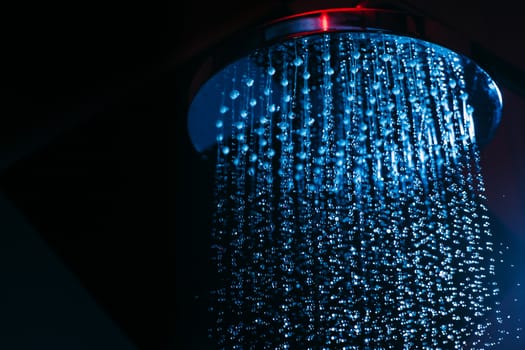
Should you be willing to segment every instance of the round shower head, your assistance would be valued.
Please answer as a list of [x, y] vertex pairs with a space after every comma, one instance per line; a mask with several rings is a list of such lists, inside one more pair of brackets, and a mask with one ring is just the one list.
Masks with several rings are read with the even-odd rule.
[[[291, 74], [289, 70], [301, 71], [304, 66], [294, 65], [293, 60], [309, 61], [310, 87], [320, 84], [325, 74], [319, 66], [323, 63], [322, 57], [323, 45], [329, 46], [335, 79], [340, 82], [345, 79], [344, 70], [350, 70], [357, 60], [349, 56], [356, 50], [363, 55], [359, 58], [377, 59], [378, 67], [362, 67], [361, 90], [356, 92], [362, 95], [369, 93], [367, 78], [375, 68], [386, 75], [381, 88], [386, 96], [382, 101], [385, 105], [393, 101], [397, 106], [391, 113], [405, 113], [402, 108], [408, 108], [410, 113], [425, 113], [429, 109], [436, 110], [440, 113], [471, 111], [475, 132], [475, 142], [481, 145], [486, 144], [492, 137], [500, 121], [502, 103], [501, 94], [489, 74], [465, 55], [452, 51], [424, 37], [422, 18], [393, 10], [361, 8], [338, 8], [313, 11], [292, 15], [269, 22], [222, 46], [205, 63], [194, 80], [188, 117], [188, 129], [192, 143], [199, 152], [209, 149], [217, 143], [217, 120], [227, 108], [233, 119], [242, 118], [235, 114], [243, 113], [258, 118], [249, 113], [258, 113], [249, 103], [262, 103], [261, 96], [267, 96], [269, 91], [282, 93], [282, 76]], [[424, 84], [426, 88], [403, 90], [403, 101], [392, 94], [397, 79], [411, 79], [410, 71], [423, 73], [412, 80], [416, 84]], [[344, 109], [342, 100], [343, 90], [334, 89], [334, 114]], [[252, 98], [244, 98], [246, 106], [225, 106], [225, 100], [233, 100], [246, 93]], [[461, 96], [464, 106], [457, 106], [448, 96], [453, 95]], [[295, 100], [291, 112], [301, 113], [305, 107]], [[231, 133], [227, 124], [218, 137], [228, 137]], [[380, 45], [379, 51], [365, 48], [366, 40], [373, 46]], [[304, 88], [302, 81], [289, 84], [295, 89]], [[392, 59], [382, 61], [373, 55], [392, 56]], [[434, 68], [449, 64], [442, 72], [436, 72]], [[380, 102], [375, 113], [378, 117], [382, 114]], [[294, 92], [293, 100], [300, 96], [300, 92]], [[275, 74], [268, 75], [268, 69], [275, 70]], [[331, 43], [326, 44], [326, 37], [332, 38]], [[439, 94], [437, 99], [433, 92], [436, 88]], [[414, 102], [413, 93], [420, 95]], [[280, 110], [277, 102], [275, 113]]]
[[483, 241], [489, 234], [479, 162], [479, 144], [487, 143], [499, 121], [502, 103], [499, 91], [490, 76], [469, 58], [425, 38], [421, 18], [386, 9], [342, 8], [299, 13], [270, 22], [221, 49], [195, 80], [188, 120], [189, 134], [196, 149], [215, 159], [214, 218], [211, 232], [218, 277], [211, 310], [216, 315], [216, 327], [210, 330], [219, 348], [261, 347], [268, 348], [471, 348], [486, 344], [482, 334], [489, 326], [493, 267], [488, 258], [493, 246]]

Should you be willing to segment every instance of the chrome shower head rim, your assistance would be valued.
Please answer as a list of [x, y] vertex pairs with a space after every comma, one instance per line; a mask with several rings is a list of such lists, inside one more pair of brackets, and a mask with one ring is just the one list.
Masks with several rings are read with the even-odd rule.
[[213, 75], [229, 64], [261, 47], [266, 47], [276, 43], [294, 38], [324, 33], [349, 32], [370, 32], [396, 34], [422, 39], [422, 33], [421, 18], [401, 11], [372, 8], [353, 7], [355, 8], [331, 8], [309, 11], [278, 18], [249, 29], [229, 40], [213, 50], [208, 58], [200, 67], [192, 82], [189, 95], [190, 102], [197, 93], [199, 88]]
[[[193, 102], [204, 86], [213, 76], [229, 65], [252, 53], [258, 49], [268, 47], [290, 40], [323, 34], [350, 33], [371, 33], [392, 35], [410, 38], [432, 45], [437, 45], [465, 59], [476, 71], [476, 75], [483, 75], [488, 84], [481, 86], [482, 92], [478, 91], [478, 95], [490, 95], [494, 102], [481, 116], [476, 118], [475, 123], [478, 129], [477, 144], [486, 145], [492, 138], [500, 122], [502, 105], [501, 94], [496, 84], [485, 70], [462, 53], [448, 48], [435, 40], [428, 39], [424, 32], [424, 19], [420, 16], [413, 15], [402, 11], [387, 9], [354, 7], [356, 8], [330, 8], [304, 12], [283, 17], [267, 22], [243, 33], [241, 37], [237, 37], [217, 48], [201, 66], [192, 82], [190, 90], [190, 101]], [[190, 136], [194, 145], [198, 151], [202, 150], [197, 146], [190, 130]], [[191, 104], [188, 120], [196, 117], [192, 115]]]

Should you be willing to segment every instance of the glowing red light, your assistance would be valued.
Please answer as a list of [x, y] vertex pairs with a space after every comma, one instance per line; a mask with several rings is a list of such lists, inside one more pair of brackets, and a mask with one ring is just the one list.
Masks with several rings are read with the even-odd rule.
[[320, 19], [321, 23], [321, 27], [323, 31], [327, 31], [329, 27], [328, 22], [328, 17], [326, 13], [322, 13]]

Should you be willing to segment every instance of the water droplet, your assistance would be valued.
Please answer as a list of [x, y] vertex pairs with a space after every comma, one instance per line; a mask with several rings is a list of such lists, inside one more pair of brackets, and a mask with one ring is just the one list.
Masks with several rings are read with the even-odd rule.
[[245, 126], [244, 122], [240, 121], [235, 123], [235, 127], [239, 130], [241, 130]]
[[238, 98], [240, 94], [241, 93], [237, 90], [232, 90], [229, 95], [232, 100], [234, 100]]
[[293, 64], [297, 67], [302, 65], [303, 64], [303, 60], [299, 57], [296, 57], [293, 62]]

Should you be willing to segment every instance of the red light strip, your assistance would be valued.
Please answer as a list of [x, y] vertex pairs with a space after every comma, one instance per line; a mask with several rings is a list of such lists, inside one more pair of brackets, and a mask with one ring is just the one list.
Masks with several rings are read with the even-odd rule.
[[328, 31], [329, 25], [328, 21], [328, 17], [326, 13], [323, 12], [320, 17], [320, 25], [323, 31]]

